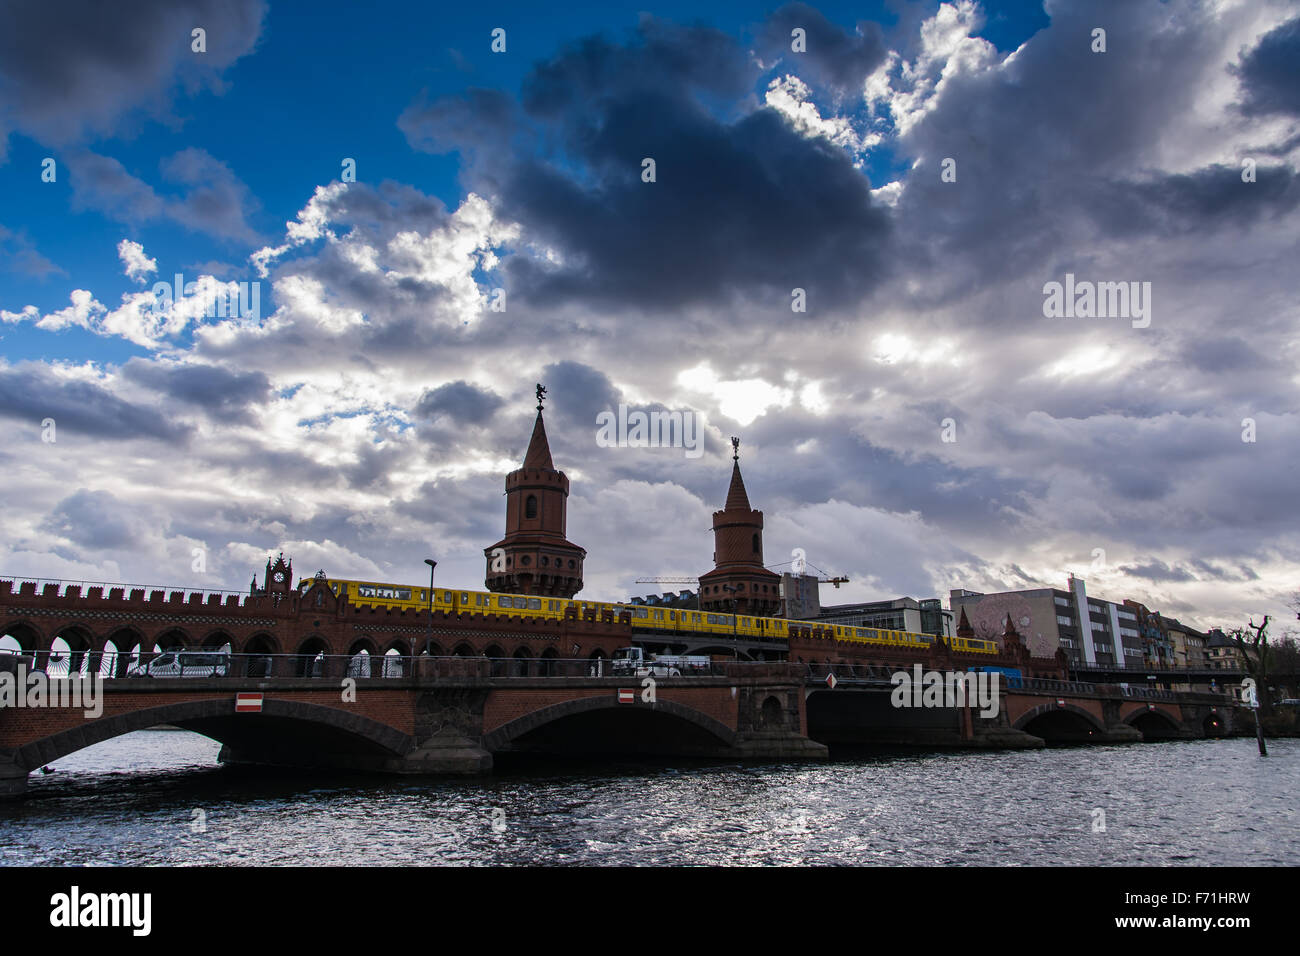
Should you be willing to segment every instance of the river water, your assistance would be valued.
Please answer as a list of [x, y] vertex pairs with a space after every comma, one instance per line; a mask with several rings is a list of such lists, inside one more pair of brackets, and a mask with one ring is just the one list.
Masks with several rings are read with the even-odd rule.
[[1295, 798], [1300, 776], [1300, 740], [1269, 741], [1270, 757], [1259, 758], [1254, 739], [1211, 740], [988, 753], [928, 753], [856, 756], [821, 764], [742, 764], [731, 762], [538, 763], [471, 780], [432, 780], [224, 768], [216, 763], [219, 744], [193, 733], [155, 730], [129, 734], [62, 758], [49, 775], [34, 774], [25, 800], [0, 805], [0, 865], [399, 864], [520, 864], [1300, 865], [1300, 819]]

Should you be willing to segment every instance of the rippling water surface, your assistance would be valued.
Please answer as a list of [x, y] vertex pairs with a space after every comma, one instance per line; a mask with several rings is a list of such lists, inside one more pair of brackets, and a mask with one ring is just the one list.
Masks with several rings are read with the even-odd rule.
[[55, 774], [32, 776], [26, 800], [0, 806], [0, 865], [235, 864], [1051, 864], [1300, 865], [1300, 824], [1294, 800], [1300, 777], [1300, 740], [1269, 741], [1270, 757], [1261, 759], [1251, 738], [1017, 752], [895, 755], [841, 759], [826, 764], [644, 763], [541, 764], [474, 780], [433, 780], [287, 773], [217, 766], [218, 743], [183, 731], [142, 731], [108, 741], [57, 761]]

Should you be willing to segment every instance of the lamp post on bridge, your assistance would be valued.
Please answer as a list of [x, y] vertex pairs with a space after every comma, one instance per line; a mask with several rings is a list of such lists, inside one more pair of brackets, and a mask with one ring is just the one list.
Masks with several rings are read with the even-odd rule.
[[[436, 567], [436, 561], [431, 559], [425, 559], [425, 563], [430, 566], [430, 582], [428, 594], [428, 617], [426, 639], [425, 653], [427, 654], [432, 641], [432, 613], [434, 578], [434, 571]], [[412, 676], [415, 677], [415, 654], [413, 647], [412, 664]]]

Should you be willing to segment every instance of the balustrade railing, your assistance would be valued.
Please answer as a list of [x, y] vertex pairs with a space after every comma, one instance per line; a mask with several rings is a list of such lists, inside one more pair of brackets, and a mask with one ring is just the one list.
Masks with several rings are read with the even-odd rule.
[[0, 671], [42, 673], [48, 678], [88, 677], [93, 674], [116, 680], [143, 679], [226, 678], [245, 680], [278, 678], [340, 680], [351, 677], [358, 680], [407, 678], [432, 679], [583, 678], [640, 679], [648, 674], [660, 681], [699, 678], [753, 678], [797, 675], [798, 666], [782, 662], [710, 661], [686, 667], [656, 664], [648, 668], [607, 659], [445, 657], [386, 654], [327, 655], [323, 654], [228, 654], [216, 650], [178, 649], [142, 653], [51, 650], [36, 652], [16, 652], [0, 649]]

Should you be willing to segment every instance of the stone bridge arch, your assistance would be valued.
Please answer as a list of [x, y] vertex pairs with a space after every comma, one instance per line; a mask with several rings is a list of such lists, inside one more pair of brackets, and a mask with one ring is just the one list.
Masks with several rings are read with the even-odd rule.
[[1042, 738], [1050, 743], [1069, 743], [1094, 741], [1107, 733], [1106, 728], [1099, 718], [1087, 710], [1069, 702], [1062, 705], [1054, 700], [1029, 709], [1012, 724], [1013, 729], [1020, 730]]
[[[235, 714], [233, 697], [226, 697], [173, 703], [106, 716], [49, 735], [16, 748], [13, 762], [27, 773], [77, 751], [124, 734], [168, 723], [241, 749], [247, 758], [282, 756], [286, 748], [317, 742], [333, 753], [358, 758], [349, 765], [376, 764], [400, 758], [413, 748], [412, 738], [390, 726], [337, 708], [297, 701], [265, 699], [261, 714]], [[303, 755], [315, 759], [325, 755], [317, 751]]]
[[[672, 752], [681, 753], [684, 740], [699, 754], [722, 753], [735, 747], [737, 733], [725, 724], [693, 708], [671, 700], [660, 699], [652, 704], [641, 701], [639, 688], [636, 704], [619, 704], [614, 694], [578, 698], [543, 707], [507, 722], [483, 736], [483, 748], [491, 753], [514, 750], [559, 749], [568, 752], [607, 751], [625, 745], [633, 752], [654, 752], [638, 749], [647, 743], [637, 734], [641, 728], [653, 725], [657, 733], [675, 724], [678, 731]], [[632, 736], [620, 738], [620, 732]]]
[[1150, 707], [1144, 705], [1133, 709], [1122, 721], [1140, 731], [1146, 740], [1173, 739], [1192, 735], [1179, 718], [1160, 706]]

